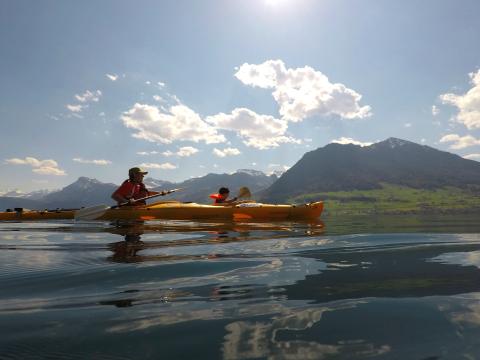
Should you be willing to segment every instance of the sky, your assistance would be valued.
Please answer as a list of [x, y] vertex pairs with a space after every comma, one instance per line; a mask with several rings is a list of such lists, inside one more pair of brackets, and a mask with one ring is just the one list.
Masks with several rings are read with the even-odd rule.
[[305, 153], [333, 142], [367, 145], [393, 136], [457, 154], [471, 160], [480, 162], [480, 2], [473, 0], [181, 0], [146, 1], [106, 0], [100, 1], [0, 0], [0, 193], [15, 189], [26, 192], [42, 189], [60, 189], [82, 176], [118, 184], [127, 178], [128, 169], [134, 166], [144, 167], [152, 178], [177, 182], [212, 173], [231, 173], [239, 169], [253, 169], [265, 172], [284, 171], [295, 164]]

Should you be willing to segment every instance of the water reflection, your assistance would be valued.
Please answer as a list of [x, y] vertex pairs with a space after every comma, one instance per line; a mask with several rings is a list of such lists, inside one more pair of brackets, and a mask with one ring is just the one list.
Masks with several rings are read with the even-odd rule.
[[[220, 223], [177, 223], [173, 222], [165, 223], [147, 223], [142, 221], [116, 222], [102, 230], [110, 233], [122, 236], [124, 240], [108, 244], [113, 254], [108, 259], [114, 262], [123, 262], [128, 263], [154, 261], [174, 261], [216, 259], [224, 255], [213, 252], [201, 254], [153, 254], [158, 249], [170, 249], [174, 247], [196, 246], [222, 244], [239, 242], [277, 239], [291, 237], [317, 236], [324, 233], [324, 222], [319, 221], [303, 224], [305, 227], [300, 227], [296, 224], [280, 223], [276, 224], [264, 223], [236, 223], [232, 222]], [[166, 236], [160, 241], [156, 240], [142, 241], [142, 235], [147, 234], [174, 234], [178, 236]], [[195, 237], [182, 236], [177, 235], [187, 233], [194, 233]]]
[[469, 234], [385, 232], [353, 232], [364, 225], [356, 224], [347, 232], [333, 223], [224, 223], [166, 222], [70, 224], [42, 229], [40, 224], [18, 231], [0, 229], [0, 260], [4, 270], [0, 272], [0, 325], [2, 332], [0, 347], [12, 359], [26, 358], [22, 349], [31, 349], [31, 353], [76, 355], [80, 358], [144, 358], [147, 352], [151, 358], [297, 359], [368, 358], [376, 357], [398, 359], [475, 358], [480, 352], [480, 234]]

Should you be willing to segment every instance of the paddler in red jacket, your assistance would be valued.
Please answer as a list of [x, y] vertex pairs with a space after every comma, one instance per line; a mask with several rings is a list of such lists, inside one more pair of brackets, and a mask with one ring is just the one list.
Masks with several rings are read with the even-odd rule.
[[146, 204], [145, 200], [140, 201], [136, 201], [136, 199], [140, 199], [148, 196], [153, 195], [159, 194], [159, 192], [151, 191], [147, 190], [143, 182], [144, 176], [149, 173], [138, 167], [134, 167], [129, 170], [129, 179], [124, 181], [120, 187], [113, 193], [111, 197], [120, 204], [128, 202], [128, 205], [144, 205]]
[[232, 199], [228, 200], [229, 193], [230, 193], [229, 189], [225, 187], [221, 187], [218, 192], [217, 194], [211, 194], [210, 197], [215, 200], [214, 201], [214, 205], [216, 205], [229, 204], [234, 202], [237, 201], [237, 196]]

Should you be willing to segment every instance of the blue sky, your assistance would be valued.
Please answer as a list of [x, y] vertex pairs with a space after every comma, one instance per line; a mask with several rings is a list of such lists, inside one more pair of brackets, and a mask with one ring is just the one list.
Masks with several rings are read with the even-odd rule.
[[128, 168], [138, 165], [146, 167], [154, 178], [173, 181], [181, 181], [211, 172], [220, 173], [249, 168], [268, 172], [290, 168], [304, 153], [333, 142], [352, 142], [364, 145], [394, 136], [455, 153], [473, 160], [480, 161], [480, 11], [480, 2], [472, 0], [457, 1], [311, 0], [236, 0], [130, 1], [107, 0], [103, 1], [0, 1], [0, 173], [0, 192], [17, 188], [24, 191], [61, 188], [83, 176], [117, 184], [125, 179]]

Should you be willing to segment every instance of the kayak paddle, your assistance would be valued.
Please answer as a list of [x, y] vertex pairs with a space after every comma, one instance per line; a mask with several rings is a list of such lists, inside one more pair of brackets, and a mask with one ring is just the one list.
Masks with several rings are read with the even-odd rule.
[[[76, 220], [94, 220], [102, 216], [107, 210], [112, 209], [118, 208], [129, 204], [129, 202], [125, 202], [118, 205], [111, 206], [105, 205], [99, 205], [83, 208], [75, 211], [74, 218]], [[148, 196], [135, 200], [138, 201], [142, 201], [156, 197], [160, 196], [164, 196], [182, 189], [178, 188], [174, 189], [158, 193], [158, 194]]]

